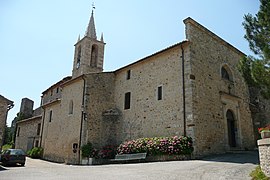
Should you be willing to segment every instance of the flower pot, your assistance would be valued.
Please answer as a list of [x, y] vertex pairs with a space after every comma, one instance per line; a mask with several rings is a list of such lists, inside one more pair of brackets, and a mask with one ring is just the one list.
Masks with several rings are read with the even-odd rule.
[[88, 165], [93, 165], [93, 158], [89, 158], [88, 161]]
[[270, 131], [262, 131], [261, 133], [261, 137], [262, 139], [266, 138], [270, 138]]
[[81, 164], [83, 165], [87, 165], [88, 163], [88, 159], [84, 158], [81, 160]]

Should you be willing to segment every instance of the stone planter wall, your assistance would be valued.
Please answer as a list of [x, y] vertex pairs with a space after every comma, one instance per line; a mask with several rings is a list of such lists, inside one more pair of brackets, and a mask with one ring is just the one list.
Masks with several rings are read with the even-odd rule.
[[270, 138], [264, 138], [266, 139], [262, 139], [258, 140], [259, 153], [260, 161], [260, 165], [262, 170], [265, 174], [266, 176], [270, 177]]
[[174, 161], [181, 160], [189, 160], [191, 159], [191, 155], [156, 155], [154, 156], [147, 156], [146, 159], [147, 162], [153, 162], [168, 161], [172, 161], [176, 160]]
[[81, 160], [81, 165], [96, 165], [109, 164], [110, 162], [110, 160], [108, 159], [103, 159], [89, 158], [90, 159], [85, 158]]
[[134, 162], [132, 163], [149, 162], [154, 162], [171, 161], [188, 160], [192, 159], [191, 158], [191, 155], [156, 155], [154, 156], [147, 156], [145, 160], [139, 160], [125, 161], [121, 161], [117, 162], [109, 159], [101, 159], [89, 158], [89, 160], [85, 159], [82, 159], [81, 164], [82, 165], [97, 165], [110, 164], [123, 163]]

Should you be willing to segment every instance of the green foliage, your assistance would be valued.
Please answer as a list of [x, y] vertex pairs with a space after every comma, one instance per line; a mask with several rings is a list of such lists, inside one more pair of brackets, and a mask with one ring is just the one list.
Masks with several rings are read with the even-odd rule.
[[84, 145], [81, 147], [82, 157], [91, 157], [93, 153], [94, 148], [93, 147], [92, 143], [90, 142], [88, 142], [88, 143]]
[[6, 144], [2, 146], [2, 150], [12, 149], [10, 148], [12, 148], [12, 144]]
[[245, 38], [248, 40], [250, 48], [255, 54], [265, 59], [270, 60], [270, 43], [269, 45], [270, 39], [270, 1], [268, 0], [260, 0], [261, 3], [260, 8], [258, 12], [254, 17], [250, 14], [245, 15], [243, 25], [246, 31], [246, 33]]
[[239, 68], [242, 74], [249, 86], [254, 87], [260, 88], [261, 94], [264, 98], [270, 99], [270, 70], [269, 72], [270, 64], [270, 0], [260, 0], [261, 4], [258, 12], [254, 17], [250, 14], [245, 15], [243, 25], [246, 31], [245, 37], [249, 43], [250, 49], [260, 58], [256, 58], [249, 56], [244, 58], [240, 61]]
[[191, 137], [186, 137], [182, 136], [178, 137], [176, 136], [174, 137], [163, 137], [145, 138], [141, 138], [134, 140], [128, 141], [122, 144], [118, 147], [118, 153], [120, 154], [124, 154], [141, 153], [146, 152], [150, 155], [157, 155], [166, 154], [173, 155], [186, 154], [190, 154], [193, 152], [192, 139]]
[[17, 115], [14, 120], [17, 121], [18, 121], [22, 120], [26, 118], [24, 114], [22, 112], [18, 112], [20, 113], [17, 113]]
[[42, 158], [43, 152], [43, 148], [39, 147], [35, 147], [33, 148], [27, 152], [27, 155], [32, 158]]
[[117, 153], [117, 146], [113, 145], [107, 145], [103, 147], [98, 153], [98, 157], [104, 159], [113, 159]]
[[252, 180], [270, 180], [270, 178], [266, 177], [264, 173], [262, 171], [259, 165], [258, 167], [257, 165], [256, 169], [251, 172], [250, 175], [252, 178]]
[[270, 71], [269, 67], [265, 65], [263, 61], [256, 59], [250, 56], [249, 57], [245, 57], [242, 59], [241, 59], [238, 67], [240, 72], [241, 72], [247, 84], [251, 87], [255, 87], [260, 88], [260, 92], [263, 97], [267, 99], [269, 99], [270, 97]]
[[6, 125], [4, 135], [4, 140], [3, 144], [12, 144], [12, 136], [11, 127], [7, 127]]
[[248, 57], [243, 57], [240, 61], [238, 67], [239, 70], [242, 74], [246, 82], [249, 86], [255, 87], [259, 87], [259, 86], [258, 82], [257, 84], [253, 77], [252, 72], [252, 64], [254, 61], [252, 57], [250, 56]]

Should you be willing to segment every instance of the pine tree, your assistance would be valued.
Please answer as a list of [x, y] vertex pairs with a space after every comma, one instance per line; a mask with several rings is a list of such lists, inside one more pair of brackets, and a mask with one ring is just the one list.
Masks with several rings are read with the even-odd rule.
[[249, 43], [250, 48], [254, 53], [257, 57], [248, 56], [242, 59], [240, 63], [240, 70], [249, 86], [256, 87], [260, 87], [262, 95], [266, 98], [270, 98], [270, 0], [260, 0], [261, 4], [258, 12], [254, 17], [250, 14], [245, 15], [243, 25], [246, 31], [245, 37]]

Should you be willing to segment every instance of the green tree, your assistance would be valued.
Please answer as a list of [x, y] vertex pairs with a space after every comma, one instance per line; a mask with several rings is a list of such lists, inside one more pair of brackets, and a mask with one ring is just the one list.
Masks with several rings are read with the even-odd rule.
[[4, 140], [3, 144], [12, 144], [12, 137], [11, 128], [6, 125], [5, 130], [4, 136]]
[[21, 112], [20, 112], [18, 113], [17, 114], [17, 115], [14, 120], [17, 121], [23, 120], [24, 119], [28, 117], [24, 117], [26, 116]]
[[246, 31], [245, 37], [249, 43], [250, 48], [254, 53], [257, 57], [248, 56], [244, 58], [240, 61], [240, 69], [246, 81], [250, 86], [255, 87], [259, 87], [261, 90], [261, 94], [266, 98], [270, 98], [270, 68], [269, 70], [270, 64], [270, 0], [260, 0], [261, 4], [258, 12], [254, 17], [250, 14], [245, 15], [243, 25]]

